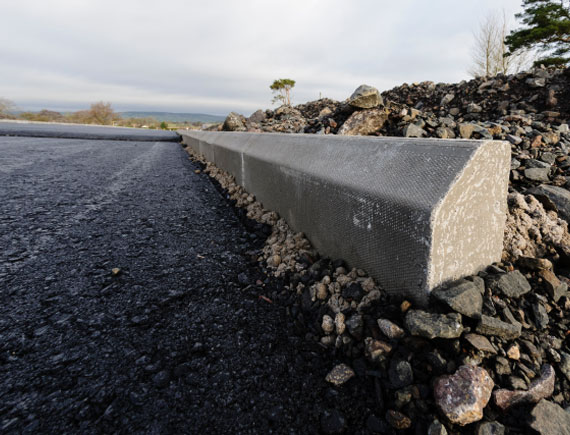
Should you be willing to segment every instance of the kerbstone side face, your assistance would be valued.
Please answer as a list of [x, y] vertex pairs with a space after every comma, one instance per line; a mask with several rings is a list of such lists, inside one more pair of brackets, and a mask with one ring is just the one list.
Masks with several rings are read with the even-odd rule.
[[295, 231], [303, 231], [320, 252], [331, 257], [345, 259], [350, 265], [366, 269], [386, 291], [413, 299], [421, 303], [426, 301], [430, 290], [440, 284], [475, 272], [501, 257], [511, 148], [505, 142], [453, 140], [362, 137], [316, 136], [312, 135], [181, 131], [184, 142], [219, 167], [231, 173], [246, 190], [255, 195], [265, 208], [277, 211]]

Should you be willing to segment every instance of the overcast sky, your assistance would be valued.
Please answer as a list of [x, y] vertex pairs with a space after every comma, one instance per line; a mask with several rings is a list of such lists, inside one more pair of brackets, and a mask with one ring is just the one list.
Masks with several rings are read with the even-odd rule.
[[294, 91], [294, 104], [316, 99], [320, 96], [343, 100], [360, 84], [365, 83], [385, 90], [402, 83], [418, 81], [452, 82], [468, 79], [474, 30], [490, 11], [503, 9], [515, 26], [514, 13], [520, 10], [521, 0], [287, 0], [201, 0], [0, 0], [0, 96], [12, 100], [21, 109], [77, 110], [97, 101], [110, 101], [116, 110], [147, 110], [225, 114], [233, 110], [248, 115], [256, 109], [272, 107], [270, 85], [275, 78], [291, 78], [297, 81]]

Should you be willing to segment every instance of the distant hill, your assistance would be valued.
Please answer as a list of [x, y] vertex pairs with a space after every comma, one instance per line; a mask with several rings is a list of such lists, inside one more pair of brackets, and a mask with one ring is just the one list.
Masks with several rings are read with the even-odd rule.
[[145, 118], [152, 117], [159, 121], [174, 122], [182, 123], [183, 122], [191, 122], [213, 123], [222, 122], [225, 120], [225, 116], [205, 114], [195, 113], [182, 113], [160, 112], [145, 112], [134, 111], [130, 112], [119, 112], [119, 115], [124, 118]]

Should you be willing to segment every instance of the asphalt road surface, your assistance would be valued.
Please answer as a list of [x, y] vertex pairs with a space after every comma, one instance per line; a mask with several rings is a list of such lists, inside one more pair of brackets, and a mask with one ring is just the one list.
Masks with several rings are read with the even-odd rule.
[[[0, 433], [316, 433], [324, 422], [335, 430], [350, 425], [362, 425], [370, 410], [358, 382], [340, 392], [329, 387], [323, 379], [334, 363], [292, 332], [284, 309], [258, 296], [278, 291], [280, 283], [267, 280], [252, 261], [264, 241], [263, 227], [252, 225], [247, 229], [205, 174], [195, 174], [196, 166], [177, 142], [137, 141], [134, 135], [122, 141], [111, 141], [101, 137], [85, 139], [57, 138], [66, 135], [66, 127], [54, 127], [49, 137], [26, 137], [21, 125], [20, 137], [0, 136], [0, 382]], [[81, 127], [73, 128], [74, 135], [80, 136]]]

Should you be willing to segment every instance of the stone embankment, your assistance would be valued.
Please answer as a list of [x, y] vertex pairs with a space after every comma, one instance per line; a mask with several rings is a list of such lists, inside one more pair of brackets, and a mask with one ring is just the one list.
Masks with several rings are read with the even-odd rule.
[[[426, 82], [398, 87], [381, 94], [370, 86], [361, 86], [344, 103], [325, 99], [296, 106], [256, 112], [248, 119], [232, 112], [222, 127], [232, 131], [265, 131], [328, 134], [354, 134], [419, 137], [500, 139], [511, 142], [512, 158], [508, 203], [509, 207], [502, 263], [490, 265], [485, 271], [432, 292], [430, 305], [426, 308], [387, 296], [363, 270], [347, 268], [343, 261], [320, 257], [303, 234], [294, 233], [276, 213], [265, 209], [228, 174], [203, 160], [207, 173], [218, 181], [229, 199], [250, 218], [273, 227], [259, 261], [269, 273], [282, 280], [290, 297], [289, 314], [306, 330], [305, 339], [317, 341], [331, 354], [331, 372], [327, 378], [335, 388], [349, 388], [352, 377], [369, 377], [376, 387], [376, 409], [368, 410], [367, 430], [383, 434], [393, 430], [432, 434], [461, 433], [489, 434], [537, 432], [543, 434], [570, 433], [570, 373], [570, 295], [569, 291], [570, 241], [567, 221], [570, 217], [570, 194], [568, 190], [570, 131], [570, 69], [538, 69], [511, 76], [500, 76], [448, 85]], [[341, 415], [335, 425], [324, 415], [323, 432], [340, 433], [347, 428]]]

